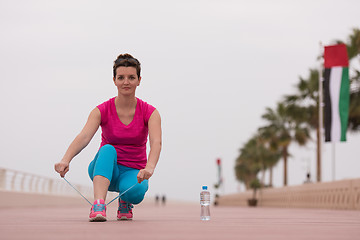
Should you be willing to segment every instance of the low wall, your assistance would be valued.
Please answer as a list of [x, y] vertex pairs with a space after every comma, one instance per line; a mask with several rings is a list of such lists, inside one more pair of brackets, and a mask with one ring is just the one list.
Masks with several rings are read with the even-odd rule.
[[[45, 177], [30, 173], [23, 172], [15, 170], [0, 168], [0, 190], [5, 191], [11, 191], [27, 193], [33, 193], [53, 195], [79, 196], [64, 180], [60, 178], [56, 179]], [[92, 187], [88, 186], [83, 186], [78, 184], [72, 183], [74, 187], [84, 195], [88, 197], [93, 195]]]
[[75, 196], [53, 195], [36, 193], [22, 192], [18, 192], [6, 191], [0, 190], [0, 197], [1, 201], [0, 208], [19, 207], [42, 207], [65, 206], [71, 206], [69, 207], [78, 206], [90, 206], [85, 200], [80, 197]]
[[[36, 175], [37, 174], [28, 173], [4, 168], [0, 168], [0, 208], [13, 207], [34, 207], [57, 206], [70, 206], [89, 205], [71, 186], [62, 179], [54, 179]], [[80, 184], [73, 184], [73, 186], [85, 196], [91, 202], [93, 198], [93, 191], [92, 187], [79, 185]], [[112, 199], [116, 197], [117, 193], [109, 192], [108, 195], [108, 199]]]
[[[271, 207], [287, 207], [310, 208], [342, 209], [355, 210], [360, 210], [360, 179], [350, 179], [348, 180], [344, 180], [331, 182], [315, 183], [309, 183], [301, 185], [278, 188], [266, 188], [257, 191], [258, 206]], [[217, 204], [221, 206], [247, 206], [247, 199], [252, 198], [253, 191], [245, 191], [247, 192], [222, 196], [217, 200]]]

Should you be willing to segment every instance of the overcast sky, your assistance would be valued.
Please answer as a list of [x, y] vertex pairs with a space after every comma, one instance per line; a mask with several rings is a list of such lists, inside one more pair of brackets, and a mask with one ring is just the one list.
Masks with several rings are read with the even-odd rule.
[[[119, 53], [130, 53], [142, 62], [142, 83], [137, 92], [137, 96], [155, 106], [162, 116], [163, 132], [163, 148], [157, 169], [150, 182], [149, 196], [164, 194], [173, 199], [198, 201], [201, 184], [209, 185], [211, 191], [215, 192], [213, 185], [217, 180], [216, 158], [221, 158], [223, 162], [224, 187], [221, 193], [233, 193], [244, 189], [235, 181], [234, 164], [240, 148], [264, 122], [260, 119], [266, 107], [274, 107], [283, 95], [293, 93], [300, 76], [307, 77], [309, 68], [317, 67], [316, 57], [319, 53], [319, 42], [330, 45], [335, 38], [345, 40], [353, 28], [360, 28], [360, 1], [232, 1], [228, 0], [188, 1], [32, 1], [20, 1], [0, 0], [0, 97], [1, 107], [0, 130], [0, 167], [14, 169], [49, 177], [59, 178], [53, 169], [54, 163], [60, 161], [68, 146], [84, 125], [91, 110], [96, 106], [118, 94], [112, 80], [112, 63]], [[336, 179], [360, 177], [359, 146], [360, 136], [348, 135], [348, 143], [336, 144]], [[315, 180], [315, 140], [304, 149], [292, 144], [288, 181], [290, 185], [302, 184], [308, 168]], [[73, 160], [67, 178], [70, 182], [91, 185], [86, 168], [95, 155], [100, 143], [100, 129], [88, 147]], [[331, 145], [324, 145], [323, 181], [331, 181]], [[278, 187], [282, 186], [282, 161], [274, 170], [274, 184]]]

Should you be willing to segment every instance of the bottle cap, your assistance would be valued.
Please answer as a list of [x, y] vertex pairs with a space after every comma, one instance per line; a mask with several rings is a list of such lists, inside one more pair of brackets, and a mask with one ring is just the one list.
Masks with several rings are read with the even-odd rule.
[[202, 186], [202, 190], [207, 190], [207, 186]]

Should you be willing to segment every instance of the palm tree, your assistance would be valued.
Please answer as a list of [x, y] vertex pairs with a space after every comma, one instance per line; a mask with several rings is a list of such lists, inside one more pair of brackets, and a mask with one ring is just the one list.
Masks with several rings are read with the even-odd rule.
[[[255, 134], [240, 150], [240, 154], [236, 161], [235, 172], [237, 179], [244, 183], [247, 189], [250, 188], [250, 183], [255, 179], [257, 179], [257, 174], [261, 171], [264, 173], [266, 169], [275, 165], [279, 159], [280, 155], [266, 147], [266, 143], [262, 137], [258, 134]], [[262, 184], [264, 184], [264, 180], [262, 180]]]
[[[351, 88], [350, 89], [350, 95], [349, 118], [349, 123], [348, 128], [352, 131], [360, 131], [360, 73], [359, 69], [351, 68], [353, 73], [350, 79]], [[350, 60], [359, 57], [360, 51], [360, 29], [353, 29], [352, 34], [348, 38], [347, 48], [348, 54]]]
[[[318, 148], [317, 155], [317, 180], [321, 181], [321, 168], [319, 147], [321, 138], [318, 120], [319, 106], [318, 98], [319, 90], [318, 81], [319, 77], [319, 73], [317, 69], [311, 69], [308, 78], [304, 78], [300, 77], [300, 81], [296, 86], [298, 93], [293, 95], [286, 95], [283, 103], [279, 103], [275, 111], [269, 108], [266, 109], [266, 113], [262, 117], [269, 122], [265, 127], [259, 128], [259, 135], [249, 140], [240, 151], [240, 154], [236, 161], [235, 171], [237, 179], [245, 183], [248, 189], [251, 181], [256, 178], [259, 171], [268, 168], [272, 174], [271, 168], [277, 163], [279, 158], [274, 156], [280, 152], [284, 160], [284, 185], [287, 185], [287, 157], [289, 156], [288, 149], [291, 141], [295, 141], [304, 146], [309, 139], [309, 129], [316, 129], [317, 143]], [[353, 73], [350, 79], [351, 84], [349, 114], [349, 130], [356, 131], [360, 130], [360, 71], [355, 69], [351, 69]], [[347, 44], [348, 54], [350, 60], [358, 56], [360, 52], [360, 29], [354, 29]], [[266, 154], [266, 149], [272, 151], [273, 159]], [[270, 177], [270, 186], [272, 183], [272, 177]]]
[[350, 94], [350, 99], [349, 114], [349, 118], [348, 122], [349, 122], [348, 126], [349, 130], [354, 131], [359, 131], [360, 129], [360, 88], [358, 88], [357, 91], [352, 91]]
[[259, 129], [260, 131], [270, 133], [271, 135], [273, 147], [280, 150], [283, 158], [284, 164], [284, 186], [288, 185], [287, 184], [287, 160], [289, 155], [288, 148], [292, 141], [296, 141], [300, 145], [305, 145], [310, 137], [308, 128], [303, 124], [302, 119], [302, 113], [304, 113], [304, 109], [296, 105], [286, 105], [283, 103], [278, 103], [276, 110], [269, 108], [266, 109], [266, 113], [261, 117], [267, 121], [268, 125]]
[[350, 34], [348, 38], [347, 49], [349, 59], [352, 59], [356, 57], [360, 52], [360, 29], [358, 29], [354, 28], [352, 34]]
[[248, 189], [250, 188], [250, 182], [254, 179], [255, 179], [257, 175], [261, 168], [257, 157], [257, 153], [256, 142], [255, 138], [251, 138], [240, 150], [240, 154], [238, 158], [236, 159], [235, 172], [237, 179], [245, 184], [247, 190]]
[[235, 169], [235, 175], [238, 181], [243, 182], [247, 190], [248, 189], [250, 188], [250, 183], [252, 179], [256, 178], [256, 177], [258, 170], [255, 170], [251, 163], [250, 163], [245, 159], [239, 156], [236, 160]]
[[319, 126], [319, 100], [318, 102], [319, 94], [319, 71], [316, 69], [309, 69], [309, 77], [305, 78], [300, 77], [300, 81], [296, 86], [298, 93], [293, 95], [286, 95], [284, 101], [286, 105], [291, 106], [295, 108], [302, 108], [302, 118], [298, 120], [309, 126], [308, 128], [316, 130], [316, 142], [318, 151], [317, 152], [317, 181], [321, 181], [321, 161], [320, 163], [321, 156], [321, 152], [319, 151], [321, 142], [321, 134]]
[[259, 141], [263, 144], [266, 149], [268, 149], [268, 153], [265, 159], [264, 160], [264, 169], [269, 169], [269, 187], [273, 187], [273, 167], [277, 164], [281, 157], [281, 153], [279, 149], [277, 140], [275, 136], [277, 135], [270, 129], [272, 128], [268, 128], [264, 127], [266, 128], [260, 128], [258, 129]]
[[[303, 121], [307, 123], [308, 127], [316, 130], [317, 156], [317, 181], [321, 181], [321, 165], [320, 158], [321, 160], [320, 143], [321, 139], [319, 125], [319, 103], [318, 99], [319, 93], [319, 71], [316, 69], [310, 69], [308, 77], [304, 78], [300, 77], [300, 81], [296, 86], [298, 93], [293, 95], [289, 95], [285, 96], [285, 103], [288, 105], [301, 106], [305, 108]], [[351, 86], [349, 114], [349, 122], [348, 126], [349, 130], [356, 131], [360, 130], [360, 70], [352, 69], [354, 73], [350, 80]], [[360, 29], [353, 29], [353, 33], [349, 36], [347, 46], [348, 55], [350, 60], [359, 55], [360, 51]], [[342, 41], [335, 41], [338, 43], [342, 43]]]

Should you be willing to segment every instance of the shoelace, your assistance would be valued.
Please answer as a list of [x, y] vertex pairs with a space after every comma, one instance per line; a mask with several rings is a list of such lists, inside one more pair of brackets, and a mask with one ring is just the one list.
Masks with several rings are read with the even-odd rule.
[[96, 212], [100, 212], [105, 210], [105, 204], [96, 204], [94, 205], [93, 206], [93, 211]]
[[120, 203], [120, 205], [118, 209], [120, 212], [121, 213], [129, 213], [133, 207], [133, 205], [129, 203]]

